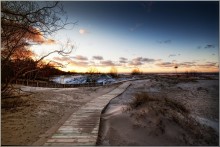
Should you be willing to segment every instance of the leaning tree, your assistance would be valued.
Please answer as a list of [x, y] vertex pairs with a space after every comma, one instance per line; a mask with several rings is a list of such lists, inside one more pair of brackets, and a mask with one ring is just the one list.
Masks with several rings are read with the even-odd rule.
[[[46, 57], [53, 53], [57, 53], [61, 55], [67, 55], [72, 51], [73, 47], [70, 42], [58, 50], [53, 51], [37, 59], [33, 59], [34, 53], [30, 50], [30, 46], [44, 43], [45, 40], [52, 42], [54, 40], [48, 39], [52, 34], [64, 28], [68, 25], [72, 25], [75, 23], [68, 23], [66, 14], [61, 3], [57, 2], [47, 2], [25, 1], [2, 1], [1, 4], [1, 69], [2, 73], [1, 92], [2, 96], [6, 95], [11, 91], [12, 87], [11, 83], [16, 79], [22, 75], [30, 73], [39, 69], [38, 67], [42, 66], [42, 60]], [[47, 62], [46, 65], [51, 64], [51, 60], [48, 64]]]

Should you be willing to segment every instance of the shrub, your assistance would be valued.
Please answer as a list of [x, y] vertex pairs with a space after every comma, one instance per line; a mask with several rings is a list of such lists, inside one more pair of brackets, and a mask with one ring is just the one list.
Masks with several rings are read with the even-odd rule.
[[142, 93], [136, 93], [134, 97], [135, 98], [131, 105], [132, 108], [136, 108], [142, 105], [143, 104], [155, 101], [158, 101], [160, 106], [165, 106], [169, 107], [169, 108], [181, 113], [187, 113], [188, 115], [189, 111], [183, 104], [182, 104], [178, 102], [171, 99], [166, 98], [162, 99], [160, 99], [154, 98], [149, 96], [148, 93], [144, 92], [140, 92]]
[[115, 67], [111, 67], [111, 68], [109, 72], [109, 73], [111, 76], [111, 77], [115, 78], [119, 77], [118, 76], [117, 68]]
[[134, 108], [135, 108], [147, 102], [151, 101], [155, 101], [156, 99], [151, 98], [146, 92], [142, 92], [140, 93], [136, 93], [134, 97], [135, 98], [132, 104], [130, 105]]
[[132, 70], [131, 75], [140, 75], [141, 74], [141, 70], [140, 72], [139, 68], [136, 68]]

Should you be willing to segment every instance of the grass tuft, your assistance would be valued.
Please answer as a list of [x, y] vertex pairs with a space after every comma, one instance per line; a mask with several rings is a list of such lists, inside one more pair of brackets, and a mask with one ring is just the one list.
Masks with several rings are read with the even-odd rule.
[[160, 99], [149, 96], [149, 94], [145, 92], [139, 92], [141, 93], [136, 93], [134, 96], [135, 99], [134, 100], [130, 105], [131, 105], [131, 108], [136, 108], [144, 104], [153, 102], [157, 101], [156, 105], [158, 105], [159, 107], [159, 105], [163, 107], [163, 106], [167, 106], [169, 110], [170, 109], [171, 109], [176, 111], [180, 113], [183, 113], [188, 114], [189, 112], [189, 110], [182, 104], [181, 103], [171, 99], [166, 98], [162, 99], [162, 98]]
[[133, 108], [137, 108], [137, 107], [141, 106], [141, 105], [151, 101], [155, 101], [156, 99], [153, 98], [148, 95], [148, 93], [144, 92], [140, 92], [142, 93], [136, 93], [134, 97], [135, 98], [131, 105]]
[[166, 98], [165, 99], [165, 104], [171, 108], [172, 109], [174, 109], [179, 112], [187, 113], [188, 115], [189, 111], [185, 106], [180, 103], [170, 99]]

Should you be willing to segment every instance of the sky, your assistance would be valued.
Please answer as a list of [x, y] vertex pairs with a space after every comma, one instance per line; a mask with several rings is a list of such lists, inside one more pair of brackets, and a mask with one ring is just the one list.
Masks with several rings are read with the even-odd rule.
[[40, 56], [55, 49], [60, 47], [60, 43], [70, 39], [74, 45], [74, 50], [66, 58], [56, 54], [51, 55], [46, 59], [55, 61], [67, 65], [61, 70], [68, 71], [85, 72], [92, 69], [96, 69], [100, 72], [109, 72], [113, 66], [120, 73], [130, 73], [133, 69], [138, 68], [143, 72], [176, 72], [174, 67], [178, 65], [177, 72], [190, 72], [194, 71], [201, 72], [214, 72], [219, 71], [219, 64], [218, 60], [219, 50], [219, 1], [200, 1], [195, 2], [189, 1], [169, 1], [171, 2], [163, 1], [144, 1], [136, 2], [132, 1], [124, 2], [111, 1], [109, 2], [99, 1], [87, 2], [67, 1], [62, 3], [68, 17], [68, 22], [77, 22], [75, 26], [59, 31], [50, 37], [55, 40], [53, 44], [44, 44], [32, 47], [36, 54]]

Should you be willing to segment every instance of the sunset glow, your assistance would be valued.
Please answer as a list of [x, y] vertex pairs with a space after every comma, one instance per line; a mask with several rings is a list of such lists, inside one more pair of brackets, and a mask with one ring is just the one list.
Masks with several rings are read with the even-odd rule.
[[149, 73], [156, 72], [176, 72], [174, 67], [178, 65], [177, 72], [190, 72], [194, 71], [199, 72], [219, 72], [218, 54], [219, 46], [219, 6], [218, 2], [154, 2], [79, 2], [70, 1], [62, 3], [70, 21], [73, 22], [79, 22], [71, 29], [61, 30], [54, 35], [46, 39], [39, 38], [43, 45], [36, 45], [31, 47], [35, 54], [39, 57], [54, 50], [59, 49], [61, 43], [68, 39], [72, 40], [75, 47], [72, 53], [68, 57], [63, 57], [57, 54], [50, 55], [47, 59], [61, 63], [66, 66], [60, 69], [64, 71], [87, 72], [91, 67], [95, 67], [100, 72], [109, 72], [112, 67], [116, 67], [118, 73], [130, 73], [134, 68], [138, 68], [143, 72]]

